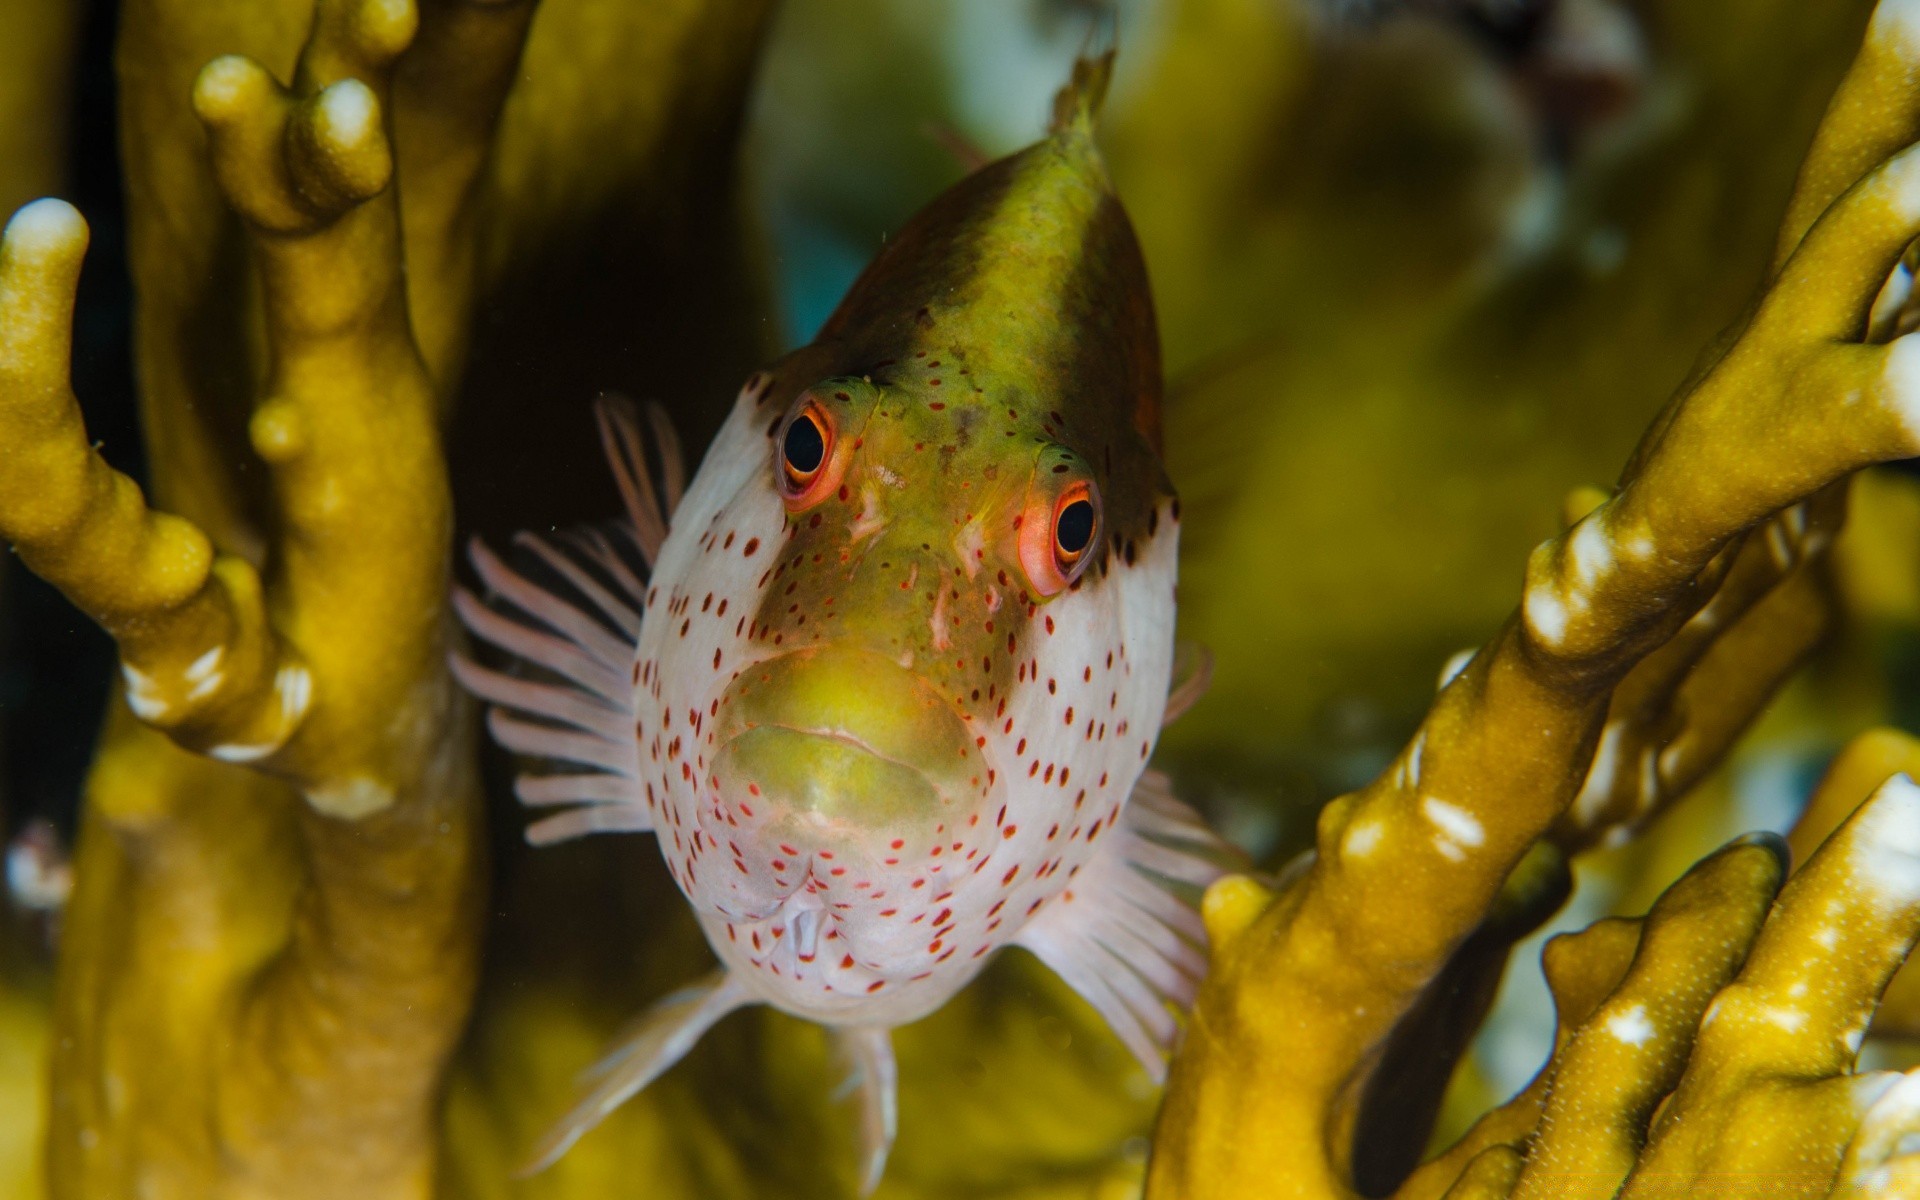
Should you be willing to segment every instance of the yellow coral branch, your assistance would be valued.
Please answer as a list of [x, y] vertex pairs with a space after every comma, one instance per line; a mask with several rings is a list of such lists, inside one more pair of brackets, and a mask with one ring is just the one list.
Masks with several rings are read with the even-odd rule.
[[[242, 220], [258, 280], [260, 378], [245, 434], [267, 470], [271, 520], [230, 520], [242, 498], [201, 483], [180, 492], [218, 531], [155, 511], [90, 449], [66, 373], [73, 288], [85, 239], [77, 213], [53, 201], [23, 210], [0, 245], [0, 534], [119, 641], [132, 711], [188, 749], [261, 768], [256, 777], [188, 757], [116, 719], [95, 768], [80, 884], [62, 964], [52, 1177], [71, 1194], [121, 1193], [424, 1196], [432, 1186], [440, 1076], [466, 1017], [477, 959], [479, 797], [467, 711], [444, 669], [451, 505], [439, 435], [440, 402], [412, 332], [390, 128], [394, 65], [418, 25], [411, 0], [322, 0], [287, 87], [254, 59], [230, 54], [207, 63], [191, 92], [220, 190]], [[138, 947], [185, 944], [201, 950], [162, 963]], [[170, 446], [208, 447], [194, 432]], [[216, 538], [250, 555], [216, 553]], [[269, 778], [294, 785], [294, 805]], [[179, 386], [162, 361], [162, 390]]]
[[[1505, 1147], [1519, 1155], [1538, 1124], [1554, 1079], [1558, 1055], [1624, 977], [1638, 948], [1643, 920], [1608, 917], [1578, 932], [1557, 936], [1544, 948], [1542, 964], [1557, 1012], [1553, 1055], [1528, 1086], [1504, 1104], [1484, 1114], [1458, 1142], [1418, 1168], [1395, 1193], [1395, 1200], [1429, 1200], [1446, 1194], [1469, 1172], [1474, 1159], [1491, 1149]], [[1508, 1189], [1518, 1179], [1517, 1163], [1510, 1178], [1502, 1176]]]
[[1785, 874], [1785, 849], [1776, 841], [1737, 845], [1698, 866], [1664, 894], [1646, 918], [1636, 954], [1626, 976], [1556, 1052], [1550, 1092], [1538, 1128], [1551, 1134], [1533, 1144], [1512, 1194], [1524, 1200], [1580, 1194], [1611, 1195], [1625, 1181], [1639, 1157], [1647, 1121], [1686, 1069], [1696, 1027], [1713, 997], [1739, 970]]
[[1890, 973], [1920, 934], [1920, 787], [1899, 776], [1883, 785], [1781, 891], [1787, 857], [1777, 837], [1745, 838], [1690, 869], [1639, 922], [1610, 919], [1549, 944], [1546, 963], [1561, 1021], [1553, 1053], [1531, 1085], [1411, 1177], [1393, 1200], [1427, 1200], [1440, 1194], [1563, 1200], [1639, 1200], [1678, 1195], [1903, 1196], [1893, 1181], [1915, 1170], [1910, 1138], [1920, 1130], [1920, 1104], [1912, 1082], [1883, 1073], [1851, 1074], [1868, 1013]]
[[[1920, 779], [1920, 739], [1891, 728], [1868, 730], [1847, 745], [1828, 768], [1807, 807], [1787, 837], [1797, 862], [1805, 863], [1838, 826], [1859, 807], [1879, 782], [1899, 773]], [[1891, 981], [1874, 1016], [1873, 1032], [1894, 1037], [1920, 1038], [1920, 965], [1910, 961]]]
[[[1860, 345], [1874, 297], [1920, 228], [1920, 150], [1891, 156], [1832, 202], [1788, 257], [1748, 322], [1669, 405], [1636, 452], [1613, 495], [1530, 557], [1520, 611], [1442, 692], [1411, 744], [1379, 781], [1323, 810], [1313, 865], [1277, 897], [1245, 879], [1217, 884], [1205, 905], [1213, 962], [1171, 1079], [1148, 1180], [1155, 1195], [1343, 1195], [1357, 1092], [1389, 1030], [1482, 916], [1519, 856], [1562, 815], [1587, 771], [1615, 688], [1729, 586], [1743, 611], [1767, 590], [1734, 576], [1743, 535], [1867, 465], [1920, 454], [1920, 342]], [[1875, 75], [1882, 102], [1914, 114], [1911, 73]], [[1842, 109], [1818, 146], [1856, 142]], [[1870, 48], [1891, 36], [1898, 23], [1882, 19], [1870, 34]], [[1817, 170], [1801, 190], [1803, 198], [1829, 186]], [[1705, 642], [1675, 653], [1705, 662]], [[1910, 69], [1920, 56], [1902, 45]]]
[[1764, 1177], [1772, 1195], [1825, 1196], [1868, 1106], [1894, 1083], [1887, 1074], [1851, 1075], [1873, 1006], [1920, 933], [1920, 787], [1899, 776], [1886, 784], [1836, 833], [1783, 891], [1737, 979], [1718, 993], [1701, 1021], [1691, 1062], [1648, 1134], [1648, 1147], [1622, 1195], [1629, 1198], [1722, 1190]]
[[1822, 572], [1827, 553], [1845, 517], [1846, 489], [1837, 486], [1806, 503], [1792, 506], [1741, 540], [1729, 572], [1708, 601], [1664, 644], [1635, 666], [1615, 689], [1587, 778], [1552, 835], [1569, 855], [1644, 826], [1697, 784], [1723, 757], [1743, 731], [1826, 632], [1833, 609]]
[[433, 389], [410, 333], [387, 122], [392, 64], [415, 32], [411, 3], [322, 3], [292, 90], [284, 90], [258, 65], [235, 56], [215, 60], [201, 73], [192, 95], [207, 126], [216, 174], [254, 236], [262, 280], [269, 372], [249, 429], [255, 450], [270, 464], [284, 532], [275, 592], [279, 623], [313, 668], [314, 706], [298, 737], [273, 762], [325, 813], [356, 817], [388, 806], [419, 771], [419, 730], [395, 719], [395, 708], [418, 707], [422, 680], [444, 688], [438, 665], [450, 516]]
[[0, 423], [9, 447], [0, 471], [0, 536], [14, 544], [24, 562], [113, 634], [121, 645], [128, 701], [143, 718], [176, 732], [185, 742], [235, 761], [262, 757], [280, 747], [305, 711], [310, 688], [306, 672], [268, 628], [258, 579], [248, 563], [215, 556], [206, 536], [185, 520], [148, 510], [135, 483], [108, 467], [88, 442], [77, 403], [68, 384], [71, 310], [87, 234], [79, 214], [60, 201], [46, 200], [27, 206], [8, 224], [0, 248]]
[[395, 82], [395, 141], [406, 188], [400, 200], [407, 253], [409, 304], [416, 340], [444, 401], [452, 397], [464, 362], [470, 305], [477, 269], [481, 186], [501, 112], [518, 68], [535, 0], [426, 0], [420, 30], [401, 63]]

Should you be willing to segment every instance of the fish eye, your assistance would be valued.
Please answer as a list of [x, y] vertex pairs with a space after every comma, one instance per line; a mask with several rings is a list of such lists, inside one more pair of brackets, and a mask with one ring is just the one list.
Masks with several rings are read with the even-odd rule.
[[1055, 490], [1050, 488], [1032, 499], [1021, 521], [1019, 547], [1021, 563], [1031, 585], [1042, 596], [1052, 596], [1071, 586], [1090, 562], [1099, 535], [1100, 515], [1099, 496], [1091, 481], [1083, 477]]
[[1094, 524], [1094, 514], [1091, 501], [1083, 497], [1075, 499], [1060, 509], [1055, 522], [1055, 545], [1057, 555], [1067, 562], [1076, 561], [1091, 541]]
[[799, 404], [778, 434], [778, 485], [783, 501], [790, 512], [798, 512], [811, 507], [835, 490], [846, 466], [847, 452], [838, 442], [834, 415], [811, 393], [802, 396]]
[[784, 469], [789, 482], [797, 486], [804, 486], [818, 471], [826, 456], [826, 435], [813, 411], [804, 410], [789, 424], [782, 446]]

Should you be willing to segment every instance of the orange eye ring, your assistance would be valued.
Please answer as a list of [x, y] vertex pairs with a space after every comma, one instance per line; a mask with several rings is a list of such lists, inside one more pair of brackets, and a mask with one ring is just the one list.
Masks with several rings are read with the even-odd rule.
[[831, 412], [809, 395], [779, 431], [777, 449], [779, 490], [788, 511], [801, 511], [817, 503], [836, 488], [844, 466], [844, 455], [839, 452], [836, 424]]
[[1031, 585], [1041, 596], [1052, 596], [1070, 587], [1092, 560], [1099, 538], [1101, 521], [1098, 494], [1090, 480], [1081, 479], [1069, 484], [1050, 499], [1036, 497], [1022, 515], [1019, 542], [1021, 564]]

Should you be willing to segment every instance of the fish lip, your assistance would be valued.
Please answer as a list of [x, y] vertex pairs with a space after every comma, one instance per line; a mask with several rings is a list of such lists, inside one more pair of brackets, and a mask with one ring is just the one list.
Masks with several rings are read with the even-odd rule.
[[825, 727], [811, 727], [785, 722], [756, 722], [745, 725], [716, 747], [716, 755], [740, 737], [756, 729], [779, 729], [805, 736], [817, 737], [839, 742], [882, 761], [901, 767], [922, 777], [938, 791], [938, 783], [920, 766], [885, 753], [857, 735], [840, 729]]
[[[966, 796], [966, 776], [952, 760], [975, 758], [992, 767], [992, 755], [976, 734], [972, 716], [925, 675], [866, 645], [831, 642], [769, 656], [738, 676], [721, 694], [715, 756], [752, 730], [774, 730], [829, 740], [882, 762], [912, 771], [939, 793], [957, 801]], [[787, 672], [822, 672], [848, 694], [862, 697], [853, 703], [819, 703], [820, 692], [794, 703], [781, 696], [779, 687], [795, 678]]]

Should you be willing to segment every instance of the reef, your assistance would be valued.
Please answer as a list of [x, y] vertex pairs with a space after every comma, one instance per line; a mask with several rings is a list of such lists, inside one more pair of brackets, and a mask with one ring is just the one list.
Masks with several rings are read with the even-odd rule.
[[[1920, 970], [1902, 970], [1920, 927], [1920, 742], [1904, 733], [1862, 629], [1920, 624], [1912, 481], [1870, 469], [1920, 455], [1920, 363], [1907, 255], [1920, 223], [1920, 4], [1644, 6], [1662, 51], [1696, 62], [1704, 100], [1641, 173], [1662, 186], [1626, 276], [1542, 303], [1568, 264], [1521, 267], [1472, 197], [1533, 187], [1526, 136], [1475, 136], [1450, 187], [1396, 161], [1406, 197], [1338, 186], [1375, 177], [1315, 106], [1421, 145], [1383, 83], [1484, 71], [1454, 25], [1401, 15], [1344, 44], [1295, 8], [1246, 0], [1169, 2], [1149, 75], [1118, 83], [1108, 138], [1118, 190], [1136, 211], [1167, 334], [1172, 474], [1192, 494], [1188, 632], [1214, 644], [1220, 689], [1168, 735], [1174, 777], [1207, 793], [1206, 760], [1231, 760], [1204, 805], [1234, 831], [1229, 791], [1260, 787], [1347, 669], [1395, 708], [1495, 602], [1518, 606], [1483, 646], [1452, 661], [1428, 709], [1369, 783], [1279, 810], [1302, 829], [1254, 847], [1269, 872], [1231, 875], [1204, 896], [1211, 964], [1160, 1096], [1077, 998], [1017, 954], [899, 1040], [904, 1134], [881, 1196], [1357, 1196], [1920, 1195], [1920, 1074], [1859, 1067], [1861, 1050], [1920, 1037]], [[837, 1072], [819, 1035], [775, 1014], [742, 1015], [543, 1175], [512, 1172], [613, 1025], [703, 959], [671, 884], [602, 841], [528, 856], [447, 663], [455, 535], [602, 518], [616, 509], [610, 482], [593, 483], [590, 401], [604, 387], [665, 398], [697, 447], [746, 373], [772, 356], [762, 242], [741, 215], [740, 135], [773, 20], [772, 0], [284, 0], [239, 7], [123, 0], [115, 61], [145, 485], [103, 457], [72, 388], [73, 315], [89, 228], [63, 191], [80, 6], [25, 0], [0, 10], [0, 195], [13, 217], [0, 244], [0, 539], [114, 640], [121, 671], [88, 774], [54, 964], [13, 924], [0, 933], [0, 1191], [24, 1197], [854, 1195], [853, 1107], [820, 1104]], [[1598, 865], [1637, 880], [1645, 916], [1606, 916], [1545, 946], [1557, 1028], [1547, 1062], [1518, 1094], [1454, 1105], [1511, 951]], [[1700, 858], [1693, 820], [1752, 730], [1788, 709], [1847, 739], [1785, 838], [1748, 836]], [[1539, 448], [1507, 481], [1397, 523], [1384, 480], [1422, 454], [1478, 471], [1476, 388], [1505, 371], [1540, 395], [1569, 375], [1579, 400], [1519, 419]], [[1349, 604], [1313, 604], [1274, 546], [1346, 485], [1393, 529], [1317, 581]], [[1547, 124], [1579, 174], [1604, 175], [1607, 119], [1557, 93]], [[1290, 443], [1352, 448], [1354, 483], [1251, 467], [1247, 456]], [[1657, 413], [1605, 393], [1607, 353], [1686, 382]], [[1299, 160], [1351, 167], [1285, 191], [1258, 147], [1282, 128]], [[1460, 543], [1458, 589], [1435, 588], [1406, 547], [1429, 531]], [[1301, 363], [1324, 332], [1321, 363], [1369, 362], [1351, 406], [1298, 400], [1346, 368]], [[1644, 424], [1616, 485], [1552, 497], [1580, 477]], [[1575, 81], [1654, 90], [1625, 51]], [[1524, 561], [1478, 534], [1558, 526]], [[1384, 245], [1417, 199], [1438, 236]], [[1794, 697], [1817, 654], [1837, 703]], [[1706, 341], [1752, 278], [1765, 281], [1724, 337]], [[1407, 493], [1446, 501], [1456, 484], [1416, 473]], [[1530, 97], [1570, 69], [1528, 60]], [[834, 84], [771, 61], [774, 83]], [[1316, 270], [1340, 271], [1348, 291], [1312, 293]], [[1392, 368], [1437, 389], [1420, 407]]]

